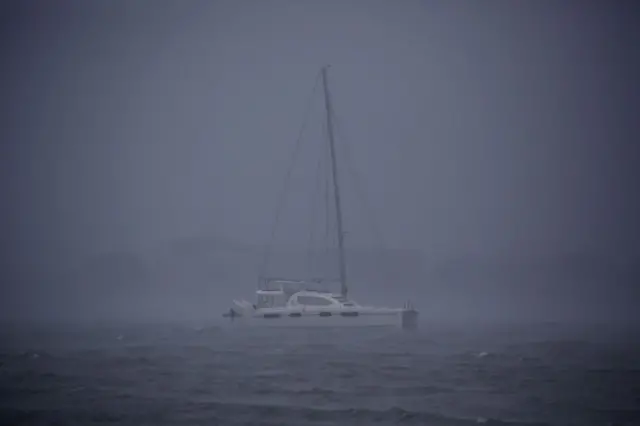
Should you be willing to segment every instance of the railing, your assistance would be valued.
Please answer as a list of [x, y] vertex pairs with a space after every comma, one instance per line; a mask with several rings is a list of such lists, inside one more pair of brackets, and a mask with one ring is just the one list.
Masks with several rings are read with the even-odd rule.
[[331, 284], [337, 285], [340, 281], [333, 279], [297, 279], [285, 278], [265, 277], [261, 277], [259, 281], [258, 289], [263, 290], [273, 290], [290, 289], [298, 291], [305, 290], [329, 292]]

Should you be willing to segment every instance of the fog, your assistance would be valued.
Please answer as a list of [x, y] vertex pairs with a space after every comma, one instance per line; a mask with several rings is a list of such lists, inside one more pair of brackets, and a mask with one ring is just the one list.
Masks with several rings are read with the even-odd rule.
[[[219, 318], [233, 298], [251, 298], [274, 220], [286, 171], [318, 69], [329, 63], [334, 108], [370, 205], [361, 207], [353, 187], [346, 186], [344, 195], [350, 280], [353, 298], [363, 303], [400, 304], [410, 298], [425, 319], [633, 320], [639, 298], [638, 181], [637, 115], [640, 67], [636, 12], [631, 4], [578, 1], [550, 2], [392, 1], [58, 1], [4, 2], [1, 7], [2, 101], [0, 188], [2, 239], [2, 282], [0, 308], [3, 318], [38, 319], [81, 318]], [[270, 274], [298, 274], [306, 252], [308, 206], [291, 204], [279, 227]], [[301, 177], [291, 196], [305, 195], [305, 170], [314, 170], [316, 162], [310, 154], [300, 158]], [[312, 110], [308, 141], [322, 137], [320, 103]], [[364, 217], [373, 214], [384, 238], [372, 236]]]

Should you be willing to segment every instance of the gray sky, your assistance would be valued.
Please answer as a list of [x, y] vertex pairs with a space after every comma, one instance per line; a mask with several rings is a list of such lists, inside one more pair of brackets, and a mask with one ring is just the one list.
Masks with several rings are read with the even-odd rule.
[[[2, 8], [2, 143], [0, 159], [3, 241], [14, 260], [115, 249], [147, 249], [171, 238], [202, 234], [219, 234], [250, 243], [265, 243], [274, 219], [276, 200], [316, 74], [321, 64], [332, 63], [330, 75], [335, 108], [389, 246], [452, 254], [487, 254], [592, 251], [638, 253], [637, 154], [638, 48], [633, 7], [592, 1], [539, 2], [487, 1], [112, 1], [4, 2]], [[352, 244], [367, 244], [369, 236], [354, 230], [349, 237]], [[298, 233], [284, 229], [284, 241], [296, 241]]]

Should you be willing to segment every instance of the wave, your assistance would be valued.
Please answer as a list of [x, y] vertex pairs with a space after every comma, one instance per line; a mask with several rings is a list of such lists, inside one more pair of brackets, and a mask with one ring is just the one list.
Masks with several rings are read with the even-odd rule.
[[158, 402], [165, 410], [142, 409], [140, 401], [135, 402], [137, 408], [127, 407], [121, 400], [118, 410], [98, 405], [89, 409], [79, 410], [75, 406], [71, 412], [58, 407], [50, 410], [42, 409], [33, 410], [25, 409], [0, 409], [0, 420], [13, 424], [25, 424], [38, 423], [42, 421], [53, 422], [93, 424], [108, 422], [120, 424], [136, 424], [152, 421], [154, 425], [185, 423], [196, 423], [205, 422], [213, 424], [221, 423], [227, 425], [297, 425], [302, 426], [306, 424], [361, 424], [376, 425], [395, 424], [410, 425], [455, 426], [483, 425], [488, 426], [550, 426], [544, 423], [511, 422], [498, 419], [487, 419], [481, 418], [471, 419], [447, 417], [433, 413], [410, 411], [395, 407], [384, 410], [354, 409], [345, 409], [335, 410], [298, 407], [236, 403], [206, 402], [190, 402], [182, 406]]

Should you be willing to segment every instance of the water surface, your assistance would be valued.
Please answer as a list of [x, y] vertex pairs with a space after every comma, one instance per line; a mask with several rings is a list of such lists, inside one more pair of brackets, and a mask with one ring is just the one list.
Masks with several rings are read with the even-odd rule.
[[633, 332], [610, 326], [570, 326], [555, 324], [519, 325], [423, 325], [417, 333], [390, 329], [233, 329], [223, 326], [204, 327], [180, 324], [42, 327], [4, 326], [0, 340], [0, 424], [21, 425], [69, 424], [168, 425], [419, 425], [526, 424], [555, 425], [640, 425], [640, 348]]

